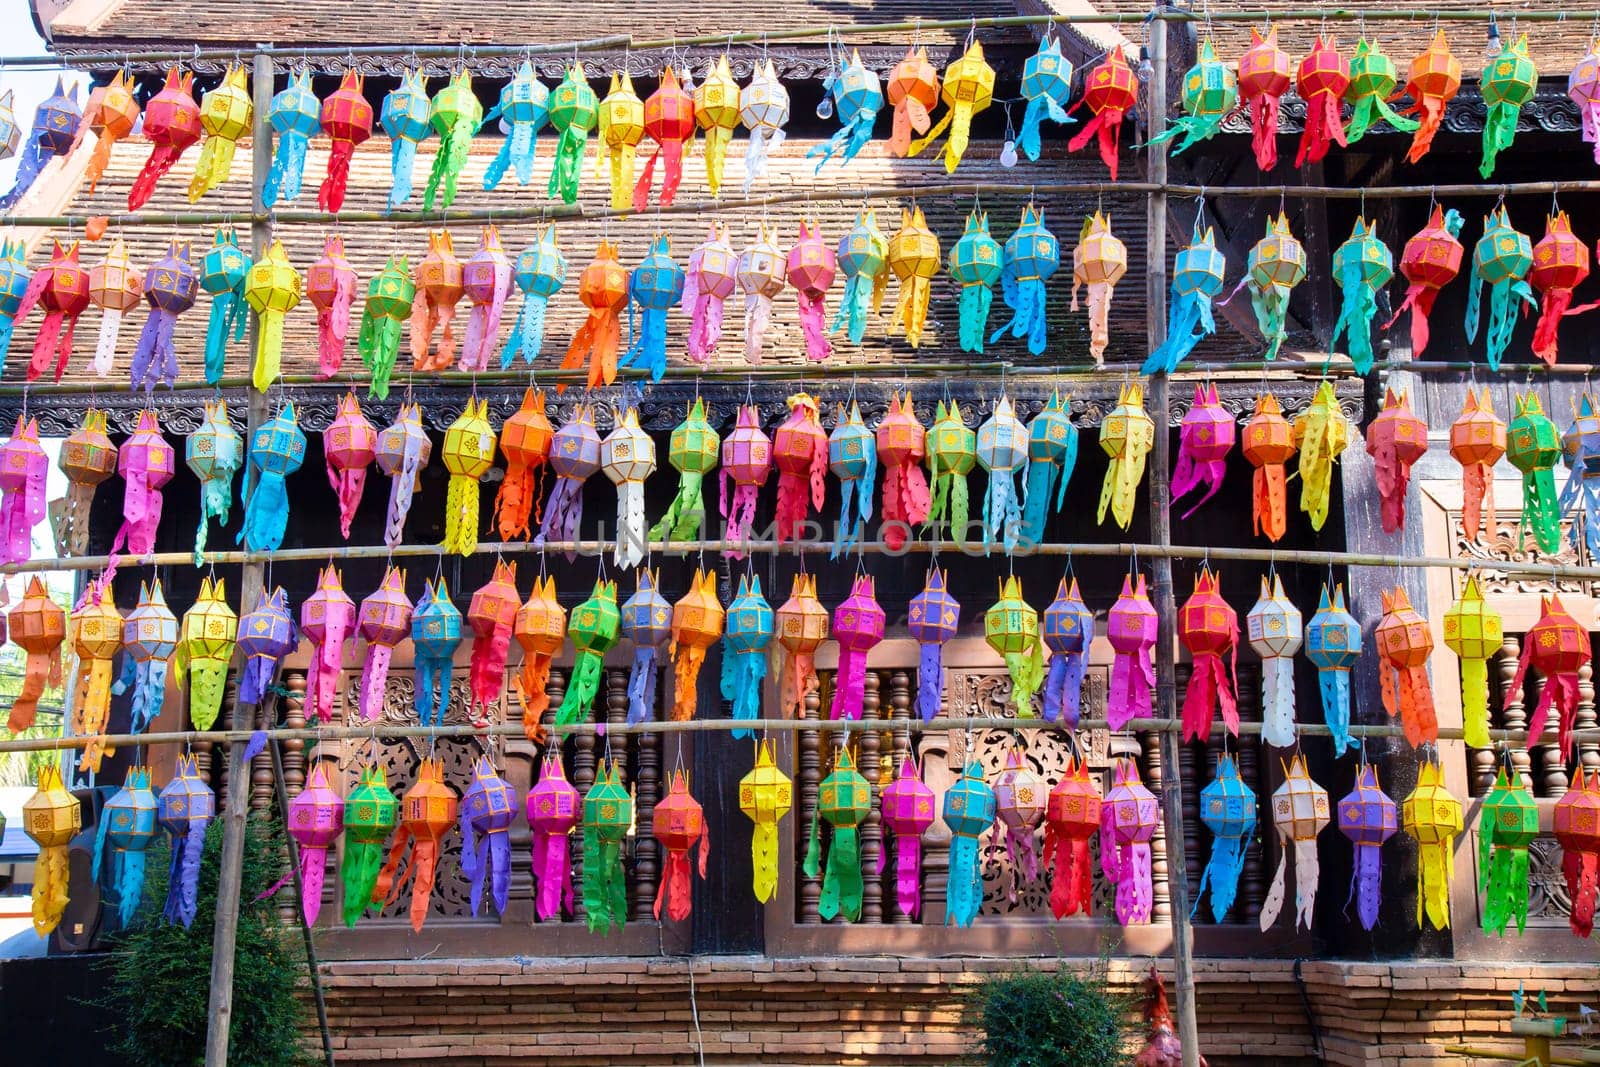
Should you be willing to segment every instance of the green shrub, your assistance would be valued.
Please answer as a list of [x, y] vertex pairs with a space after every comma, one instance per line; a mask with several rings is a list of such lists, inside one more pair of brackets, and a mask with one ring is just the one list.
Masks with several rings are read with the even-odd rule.
[[1023, 970], [991, 977], [969, 994], [968, 1020], [983, 1033], [977, 1051], [982, 1061], [992, 1067], [1107, 1067], [1124, 1062], [1122, 1006], [1106, 990], [1102, 981], [1064, 971]]
[[[197, 915], [191, 928], [167, 923], [161, 914], [167, 891], [169, 851], [164, 841], [153, 844], [148, 858], [144, 897], [132, 927], [116, 936], [113, 954], [108, 957], [106, 991], [101, 1006], [111, 1013], [119, 1039], [112, 1047], [133, 1067], [180, 1067], [203, 1064], [209, 1007], [209, 982], [223, 820], [215, 819], [209, 828], [200, 870]], [[258, 817], [247, 823], [234, 980], [229, 1062], [234, 1067], [281, 1067], [311, 1063], [300, 1043], [306, 1018], [294, 991], [307, 977], [303, 949], [280, 918], [274, 901], [255, 899], [281, 875], [286, 860], [279, 834]]]

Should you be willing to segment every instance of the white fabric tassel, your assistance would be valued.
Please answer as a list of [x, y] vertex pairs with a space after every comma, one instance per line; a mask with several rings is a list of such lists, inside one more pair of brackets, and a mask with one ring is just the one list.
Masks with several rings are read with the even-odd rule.
[[761, 364], [765, 337], [770, 326], [772, 302], [770, 297], [755, 293], [747, 293], [746, 297], [744, 326], [745, 332], [745, 356], [748, 363]]
[[618, 484], [618, 520], [614, 557], [616, 565], [629, 570], [640, 564], [644, 559], [648, 533], [645, 519], [644, 496], [644, 482], [637, 480], [629, 480]]
[[1315, 838], [1298, 840], [1294, 844], [1297, 911], [1296, 916], [1297, 927], [1311, 928], [1316, 895], [1320, 874], [1320, 869]]
[[1296, 744], [1295, 697], [1293, 662], [1292, 657], [1274, 656], [1263, 658], [1263, 693], [1264, 709], [1262, 737], [1270, 745], [1277, 748], [1291, 748]]
[[123, 317], [123, 312], [117, 309], [109, 308], [104, 311], [92, 365], [97, 376], [103, 378], [109, 377], [113, 369], [118, 338]]
[[1289, 854], [1288, 850], [1284, 849], [1262, 905], [1259, 917], [1259, 924], [1262, 932], [1266, 932], [1275, 924], [1285, 899], [1286, 872]]

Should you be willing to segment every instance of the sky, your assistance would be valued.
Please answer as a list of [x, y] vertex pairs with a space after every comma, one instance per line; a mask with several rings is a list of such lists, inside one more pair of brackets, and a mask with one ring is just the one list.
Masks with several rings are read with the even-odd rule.
[[[49, 51], [35, 29], [31, 12], [32, 0], [0, 0], [0, 95], [9, 90], [14, 93], [13, 109], [24, 140], [32, 124], [32, 118], [39, 103], [50, 95], [60, 70], [9, 69], [4, 66], [4, 58], [13, 56], [42, 54]], [[0, 161], [0, 188], [9, 188], [17, 165], [16, 158]], [[79, 100], [83, 100], [88, 80], [81, 75], [73, 74], [80, 82]]]

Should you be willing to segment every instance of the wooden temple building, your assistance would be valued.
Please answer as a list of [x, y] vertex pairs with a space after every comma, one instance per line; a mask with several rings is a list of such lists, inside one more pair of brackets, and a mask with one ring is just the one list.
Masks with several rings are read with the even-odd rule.
[[[314, 938], [338, 1060], [475, 1063], [950, 1063], [967, 1049], [958, 993], [977, 976], [1026, 961], [1083, 960], [1127, 990], [1171, 953], [1171, 872], [1157, 831], [1152, 922], [1124, 930], [1110, 912], [1054, 921], [1043, 882], [1016, 890], [1002, 849], [987, 855], [982, 916], [969, 930], [944, 926], [945, 840], [937, 823], [925, 842], [921, 920], [899, 910], [892, 877], [873, 877], [888, 837], [874, 813], [861, 829], [866, 894], [860, 923], [824, 922], [801, 860], [832, 741], [815, 731], [780, 736], [777, 759], [795, 781], [794, 813], [782, 825], [778, 895], [764, 907], [750, 896], [749, 823], [730, 800], [752, 761], [750, 741], [712, 733], [570, 737], [562, 753], [571, 782], [586, 791], [606, 750], [621, 761], [641, 827], [628, 848], [629, 924], [606, 938], [588, 933], [582, 918], [535, 922], [523, 823], [514, 828], [512, 906], [504, 917], [470, 917], [453, 835], [425, 929], [415, 935], [400, 910], [346, 930], [327, 908]], [[1038, 358], [1008, 337], [974, 357], [959, 350], [955, 287], [935, 280], [928, 340], [915, 352], [881, 328], [811, 364], [785, 292], [762, 366], [750, 368], [728, 342], [704, 379], [675, 374], [633, 396], [664, 462], [647, 486], [647, 514], [658, 515], [672, 497], [665, 438], [697, 395], [724, 432], [748, 397], [771, 430], [801, 388], [833, 406], [854, 398], [870, 427], [905, 388], [926, 424], [937, 401], [956, 399], [974, 427], [1004, 391], [1026, 421], [1060, 388], [1083, 438], [1065, 509], [1048, 522], [1048, 543], [1148, 542], [1145, 495], [1126, 533], [1092, 519], [1107, 462], [1093, 438], [1147, 352], [1143, 282], [1146, 256], [1172, 257], [1191, 231], [1197, 200], [1171, 197], [1165, 248], [1147, 247], [1144, 194], [1121, 191], [1092, 150], [1068, 154], [1065, 134], [1046, 128], [1043, 159], [1005, 169], [998, 158], [1020, 103], [982, 111], [960, 170], [948, 177], [936, 156], [896, 159], [873, 144], [846, 168], [817, 172], [805, 154], [838, 126], [817, 116], [830, 44], [777, 37], [729, 46], [736, 80], [770, 59], [793, 98], [787, 137], [751, 195], [787, 194], [771, 206], [724, 213], [736, 249], [767, 225], [787, 242], [806, 218], [836, 240], [874, 189], [906, 186], [904, 198], [871, 200], [887, 230], [913, 201], [948, 248], [975, 207], [1003, 241], [1037, 184], [1036, 200], [1066, 247], [1086, 213], [1105, 210], [1129, 249], [1128, 275], [1114, 295], [1105, 370], [1091, 374], [1085, 316], [1069, 310], [1067, 269], [1049, 286], [1050, 351]], [[1438, 754], [1469, 823], [1455, 850], [1452, 930], [1420, 932], [1414, 918], [1415, 848], [1399, 834], [1386, 850], [1383, 918], [1370, 935], [1346, 914], [1351, 851], [1332, 829], [1323, 837], [1321, 889], [1311, 930], [1256, 923], [1281, 850], [1265, 810], [1229, 922], [1193, 916], [1201, 1046], [1211, 1065], [1316, 1063], [1391, 1065], [1447, 1062], [1445, 1044], [1504, 1042], [1509, 993], [1523, 983], [1571, 1016], [1600, 989], [1594, 946], [1569, 934], [1559, 846], [1547, 835], [1532, 846], [1533, 905], [1526, 935], [1498, 939], [1480, 932], [1475, 803], [1491, 786], [1498, 754], [1441, 740]], [[975, 7], [947, 0], [673, 5], [624, 3], [292, 3], [285, 0], [30, 0], [39, 29], [65, 63], [104, 81], [138, 51], [302, 46], [320, 96], [353, 64], [374, 107], [417, 62], [434, 80], [465, 63], [487, 112], [524, 56], [474, 49], [624, 34], [666, 40], [827, 23], [881, 75], [918, 42], [941, 69], [964, 49], [963, 29], [851, 30], [852, 25], [966, 19]], [[1282, 548], [1473, 558], [1508, 631], [1490, 675], [1493, 723], [1521, 727], [1541, 681], [1511, 691], [1521, 640], [1549, 586], [1496, 570], [1521, 559], [1515, 469], [1497, 471], [1498, 526], [1476, 542], [1462, 534], [1460, 474], [1443, 441], [1470, 384], [1487, 385], [1502, 416], [1531, 381], [1559, 426], [1588, 382], [1582, 376], [1406, 372], [1406, 330], [1379, 331], [1384, 370], [1361, 380], [1328, 348], [1339, 299], [1327, 262], [1363, 209], [1392, 249], [1425, 223], [1429, 199], [1282, 198], [1312, 268], [1293, 298], [1285, 354], [1267, 371], [1247, 299], [1219, 306], [1220, 328], [1173, 383], [1172, 437], [1197, 382], [1209, 379], [1241, 421], [1265, 387], [1292, 417], [1331, 373], [1345, 414], [1364, 428], [1389, 387], [1404, 388], [1433, 433], [1398, 538], [1381, 534], [1370, 460], [1354, 442], [1335, 476], [1333, 513], [1319, 532], [1295, 509]], [[1291, 156], [1304, 105], [1286, 98], [1279, 169], [1260, 175], [1241, 125], [1170, 161], [1169, 179], [1219, 190], [1203, 203], [1233, 277], [1281, 199], [1225, 195], [1227, 185], [1345, 186], [1454, 183], [1475, 167], [1484, 109], [1470, 78], [1428, 158], [1405, 165], [1405, 138], [1381, 125], [1358, 146], [1298, 169]], [[926, 554], [869, 558], [890, 635], [869, 657], [864, 712], [885, 726], [858, 738], [860, 771], [877, 785], [913, 750], [936, 794], [953, 782], [968, 755], [997, 771], [1015, 744], [1008, 732], [922, 734], [892, 729], [915, 713], [918, 649], [905, 630], [907, 603], [923, 587]], [[1565, 73], [1588, 46], [1585, 25], [1545, 23], [1529, 35], [1544, 80], [1495, 181], [1593, 176], [1594, 159], [1564, 92]], [[1455, 659], [1436, 637], [1465, 571], [1277, 566], [1289, 596], [1309, 614], [1325, 581], [1342, 582], [1370, 635], [1381, 590], [1402, 580], [1435, 629], [1434, 681], [1443, 726], [1462, 725]], [[966, 607], [961, 634], [946, 650], [945, 714], [954, 718], [1014, 715], [1006, 667], [983, 641], [981, 615], [1008, 563], [949, 550], [950, 593]], [[712, 858], [688, 922], [657, 922], [651, 915], [663, 859], [646, 828], [673, 767], [690, 767], [710, 825]], [[414, 723], [409, 646], [400, 647], [373, 740], [282, 744], [284, 784], [296, 794], [316, 760], [349, 784], [374, 746], [398, 795], [434, 743], [384, 735], [383, 725]], [[1210, 849], [1198, 802], [1223, 746], [1193, 741], [1165, 767], [1156, 735], [1096, 730], [1078, 736], [1096, 772], [1132, 755], [1152, 790], [1180, 788], [1190, 894]], [[197, 427], [207, 390], [105, 391], [81, 358], [67, 370], [68, 391], [35, 391], [28, 403], [47, 437], [70, 434], [89, 405], [107, 410], [117, 440], [149, 403], [172, 442]], [[149, 148], [137, 135], [118, 144], [96, 192], [80, 181], [92, 138], [49, 172], [19, 214], [114, 216]], [[386, 426], [405, 396], [420, 402], [435, 446], [469, 394], [487, 398], [494, 424], [517, 409], [527, 376], [439, 379], [401, 369], [388, 401], [362, 401], [372, 423]], [[705, 237], [705, 214], [667, 212], [624, 220], [564, 217], [556, 226], [572, 278], [603, 238], [634, 262], [661, 231], [681, 258]], [[1118, 13], [1125, 21], [1059, 28], [1064, 53], [1082, 70], [1116, 46], [1137, 62], [1146, 6], [1127, 0], [1015, 0], [982, 15]], [[276, 402], [292, 401], [307, 432], [327, 426], [345, 386], [317, 383], [314, 320], [291, 315]], [[1173, 513], [1174, 545], [1252, 546], [1249, 470], [1235, 459], [1219, 496], [1190, 519]], [[312, 432], [304, 466], [290, 480], [289, 550], [337, 546], [319, 436]], [[1100, 622], [1083, 714], [1102, 717], [1111, 655], [1103, 627], [1129, 561], [1085, 556], [1071, 566]], [[534, 778], [540, 750], [520, 737], [439, 737], [435, 750], [455, 784], [485, 752], [520, 791]], [[488, 129], [474, 141], [456, 209], [540, 204], [555, 137], [541, 134], [535, 186], [481, 190], [500, 135]], [[402, 218], [344, 226], [346, 253], [364, 283], [391, 254], [423, 255], [429, 226]], [[596, 89], [623, 70], [646, 97], [669, 56], [698, 70], [715, 51], [617, 48], [580, 56]], [[382, 212], [390, 180], [389, 144], [381, 134], [355, 151], [346, 210]], [[409, 595], [441, 576], [462, 607], [496, 562], [479, 555], [410, 560]], [[157, 551], [187, 552], [198, 518], [199, 485], [182, 465], [168, 488]], [[975, 30], [1008, 97], [1042, 27], [999, 25]], [[517, 555], [521, 589], [547, 568], [569, 608], [589, 595], [597, 561]], [[1569, 781], [1560, 752], [1552, 745], [1511, 752], [1545, 817]], [[437, 462], [423, 471], [406, 536], [419, 544], [442, 538], [447, 475]], [[1467, 360], [1462, 284], [1445, 291], [1434, 313], [1434, 360]], [[1282, 753], [1249, 736], [1234, 744], [1243, 778], [1263, 801], [1283, 779]], [[309, 191], [269, 224], [301, 268], [318, 258], [329, 227], [292, 220]], [[254, 725], [303, 725], [304, 647]], [[1391, 797], [1411, 791], [1417, 761], [1401, 738], [1367, 743]], [[1039, 730], [1018, 741], [1029, 763], [1054, 783], [1074, 751], [1064, 731]], [[201, 206], [250, 216], [252, 147], [245, 138], [227, 182]], [[1047, 603], [1068, 560], [1043, 554], [1011, 563], [1035, 605]], [[1336, 798], [1350, 789], [1356, 763], [1307, 738], [1311, 774]], [[576, 299], [552, 301], [540, 369], [554, 366], [582, 315]], [[372, 474], [350, 544], [381, 544], [387, 480]], [[598, 716], [626, 718], [629, 649], [608, 658]], [[78, 925], [54, 939], [57, 952], [91, 950], [104, 923], [85, 880]], [[18, 382], [35, 326], [20, 322], [0, 396], [7, 425], [24, 402]], [[297, 606], [315, 587], [322, 558], [274, 563], [271, 576]], [[769, 553], [749, 564], [775, 604], [786, 594], [800, 557]], [[1265, 565], [1222, 562], [1222, 592], [1243, 616]], [[1401, 63], [1421, 46], [1422, 26], [1387, 21], [1365, 27]], [[180, 616], [207, 572], [182, 563], [155, 569]], [[174, 232], [112, 225], [137, 264], [157, 258]], [[846, 596], [855, 564], [810, 557], [825, 605]], [[1385, 722], [1374, 663], [1357, 669], [1355, 721]], [[184, 376], [198, 375], [206, 318], [200, 307], [179, 321]], [[653, 558], [667, 600], [683, 594], [698, 559], [673, 553]], [[1196, 25], [1170, 31], [1169, 100], [1197, 51]], [[89, 552], [106, 553], [120, 520], [117, 493], [99, 495]], [[1247, 649], [1238, 662], [1241, 715], [1260, 720], [1260, 666]], [[275, 811], [273, 762], [265, 753], [249, 765], [251, 809]], [[616, 513], [612, 485], [597, 476], [585, 491], [585, 534]], [[1567, 579], [1555, 584], [1573, 614], [1593, 624], [1600, 585]], [[344, 585], [357, 600], [381, 581], [382, 558], [343, 562]], [[1481, 23], [1446, 23], [1456, 54], [1473, 70], [1483, 49]], [[1143, 118], [1123, 132], [1122, 179], [1143, 180]], [[1568, 328], [1562, 361], [1600, 363], [1600, 334]], [[146, 210], [184, 211], [187, 157]], [[499, 222], [501, 242], [515, 256], [542, 224], [536, 216]], [[1549, 200], [1508, 198], [1518, 229], [1538, 234]], [[825, 716], [836, 655], [827, 645], [808, 717]], [[359, 660], [347, 656], [341, 713], [355, 726]], [[572, 54], [528, 55], [545, 85], [557, 84]], [[580, 205], [605, 209], [606, 183], [587, 162]], [[1225, 59], [1247, 44], [1247, 22], [1213, 28]], [[224, 795], [225, 753], [197, 745], [202, 770]], [[1450, 198], [1474, 230], [1497, 194]], [[687, 157], [682, 198], [704, 198], [703, 156]], [[196, 95], [218, 81], [227, 59], [195, 59]], [[1561, 203], [1590, 237], [1600, 217], [1580, 195]], [[1593, 676], [1583, 671], [1579, 725], [1597, 725]], [[701, 683], [698, 717], [727, 715], [715, 684]], [[1006, 188], [914, 198], [912, 189], [946, 183]], [[1317, 25], [1285, 22], [1284, 48], [1303, 51]], [[1301, 665], [1300, 714], [1318, 707], [1315, 672]], [[37, 262], [59, 230], [19, 228]], [[477, 223], [449, 224], [463, 259], [479, 240]], [[725, 603], [747, 564], [716, 560]], [[465, 723], [466, 669], [459, 669], [448, 723]], [[143, 99], [160, 87], [159, 65], [134, 63]], [[174, 696], [154, 730], [184, 728], [184, 703]], [[686, 322], [673, 316], [668, 358], [681, 367]], [[1173, 561], [1179, 599], [1188, 594], [1198, 563]], [[557, 426], [583, 391], [550, 391]], [[115, 588], [130, 600], [146, 568], [129, 565]], [[249, 374], [248, 348], [230, 348], [228, 378]], [[427, 52], [416, 57], [362, 51], [399, 41]], [[735, 139], [723, 197], [743, 180]], [[306, 175], [321, 175], [327, 143], [311, 145]], [[247, 410], [242, 386], [227, 393], [240, 429]], [[558, 701], [571, 658], [561, 658], [549, 686]], [[1095, 193], [1046, 194], [1044, 188], [1101, 183]], [[176, 226], [178, 238], [207, 246], [210, 232]], [[1509, 359], [1531, 361], [1523, 324]], [[1581, 762], [1600, 767], [1600, 745], [1582, 745]], [[1557, 562], [1591, 562], [1568, 541]], [[153, 751], [160, 784], [173, 754]], [[120, 780], [121, 752], [99, 781]]]

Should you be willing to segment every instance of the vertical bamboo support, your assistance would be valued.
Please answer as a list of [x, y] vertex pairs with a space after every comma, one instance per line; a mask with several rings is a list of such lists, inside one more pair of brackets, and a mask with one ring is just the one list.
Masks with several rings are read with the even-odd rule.
[[[222, 849], [218, 882], [209, 995], [209, 1015], [205, 1067], [227, 1067], [230, 1037], [236, 941], [242, 885], [242, 867], [249, 781], [244, 768], [244, 743], [236, 741], [229, 746], [228, 792], [224, 814]], [[273, 93], [273, 64], [270, 55], [258, 52], [253, 62], [252, 197], [254, 220], [251, 227], [253, 257], [262, 255], [271, 239], [271, 223], [265, 220], [263, 194], [272, 155], [272, 135], [268, 119]], [[240, 611], [250, 610], [264, 588], [264, 568], [260, 562], [242, 565]], [[266, 396], [252, 388], [249, 392], [246, 442], [266, 416]], [[246, 729], [254, 720], [256, 706], [244, 706], [235, 699], [230, 710], [231, 729]], [[249, 344], [253, 353], [259, 323], [252, 320]]]
[[[1200, 1067], [1192, 957], [1193, 950], [1185, 844], [1178, 733], [1170, 730], [1161, 733], [1159, 748], [1164, 772], [1161, 786], [1174, 962], [1175, 1006], [1184, 1067]], [[1151, 144], [1147, 150], [1148, 179], [1156, 188], [1148, 198], [1146, 276], [1147, 338], [1151, 351], [1164, 340], [1167, 287], [1166, 269], [1167, 155], [1165, 144]], [[1151, 539], [1159, 546], [1170, 546], [1170, 399], [1168, 375], [1159, 372], [1151, 379], [1150, 400], [1156, 428], [1149, 481]], [[1158, 716], [1176, 719], [1175, 644], [1176, 609], [1170, 556], [1159, 556], [1153, 561], [1155, 605], [1158, 616], [1158, 638], [1156, 649]], [[1147, 87], [1148, 134], [1152, 141], [1165, 127], [1167, 107], [1167, 22], [1157, 19], [1150, 21], [1148, 50], [1152, 71]]]

